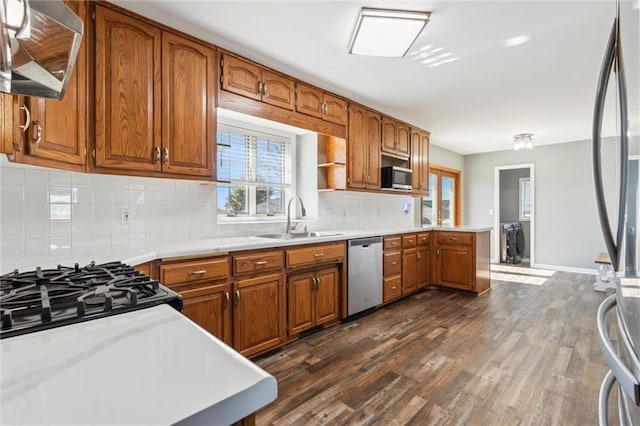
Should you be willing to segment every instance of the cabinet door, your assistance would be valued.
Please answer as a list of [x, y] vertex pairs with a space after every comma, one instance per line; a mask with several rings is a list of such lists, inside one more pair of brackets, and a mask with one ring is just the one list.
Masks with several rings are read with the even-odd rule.
[[396, 130], [397, 134], [396, 139], [397, 137], [397, 148], [396, 152], [398, 155], [409, 156], [410, 140], [410, 128], [403, 124], [397, 122]]
[[160, 171], [161, 164], [156, 155], [161, 146], [161, 31], [157, 28], [97, 5], [96, 10], [96, 45], [95, 54], [96, 102], [96, 165], [103, 167], [152, 171]]
[[337, 267], [333, 267], [316, 272], [315, 310], [315, 324], [323, 324], [335, 320], [339, 318], [339, 272]]
[[394, 299], [399, 298], [402, 294], [402, 290], [401, 275], [395, 275], [390, 277], [385, 277], [383, 280], [383, 302], [387, 302]]
[[381, 156], [380, 152], [381, 142], [381, 125], [382, 117], [378, 114], [368, 111], [366, 112], [366, 142], [365, 144], [368, 150], [367, 155], [367, 173], [369, 177], [367, 183], [367, 188], [379, 189], [381, 184], [380, 173], [380, 166]]
[[[82, 41], [76, 62], [64, 96], [61, 100], [55, 100], [31, 97], [25, 99], [31, 115], [31, 125], [25, 136], [25, 151], [32, 156], [64, 163], [83, 165], [86, 159], [87, 129], [87, 58], [87, 36]], [[86, 12], [87, 6], [86, 2], [70, 1], [63, 2], [83, 19], [86, 29]]]
[[320, 90], [303, 84], [298, 82], [296, 85], [296, 111], [305, 114], [321, 118], [323, 118], [323, 92]]
[[391, 119], [387, 117], [382, 117], [382, 142], [381, 147], [383, 152], [392, 153], [396, 153], [397, 132], [396, 128], [397, 124], [396, 121]]
[[407, 294], [412, 292], [417, 289], [417, 261], [418, 253], [417, 249], [412, 249], [408, 250], [404, 250], [402, 256], [402, 294]]
[[259, 90], [259, 84], [261, 76], [261, 68], [255, 65], [229, 55], [222, 54], [222, 89], [231, 92], [256, 100], [261, 100], [261, 94]]
[[313, 298], [315, 291], [315, 273], [308, 273], [306, 274], [296, 275], [289, 277], [287, 286], [288, 308], [288, 327], [289, 335], [293, 335], [310, 328], [314, 326], [313, 303]]
[[212, 48], [164, 31], [162, 35], [162, 84], [163, 88], [162, 115], [162, 135], [163, 161], [162, 170], [166, 172], [199, 176], [212, 176], [213, 172], [215, 116], [214, 95], [214, 52]]
[[429, 285], [430, 281], [430, 246], [426, 245], [419, 248], [417, 254], [418, 255], [417, 262], [417, 288], [423, 288]]
[[434, 278], [437, 284], [449, 287], [471, 290], [473, 289], [472, 277], [475, 272], [472, 248], [468, 246], [438, 245], [435, 254], [435, 270]]
[[429, 163], [429, 135], [425, 132], [412, 129], [411, 136], [411, 158], [412, 180], [412, 192], [417, 195], [428, 195]]
[[230, 293], [230, 284], [205, 286], [199, 288], [182, 291], [180, 293], [184, 301], [184, 314], [193, 321], [212, 334], [229, 345], [232, 345], [232, 333]]
[[366, 135], [367, 113], [365, 109], [355, 105], [351, 105], [349, 110], [348, 149], [348, 172], [349, 178], [348, 183], [350, 188], [366, 188], [368, 171], [367, 164], [369, 149], [367, 145]]
[[347, 103], [345, 100], [341, 99], [329, 94], [324, 93], [324, 105], [325, 113], [323, 118], [327, 121], [342, 125], [347, 125]]
[[279, 345], [283, 341], [285, 333], [284, 279], [283, 274], [272, 274], [255, 278], [237, 281], [234, 285], [234, 346], [242, 355], [249, 356]]
[[294, 81], [281, 75], [263, 69], [261, 81], [262, 83], [262, 101], [269, 104], [290, 110], [294, 109], [295, 100], [294, 91]]

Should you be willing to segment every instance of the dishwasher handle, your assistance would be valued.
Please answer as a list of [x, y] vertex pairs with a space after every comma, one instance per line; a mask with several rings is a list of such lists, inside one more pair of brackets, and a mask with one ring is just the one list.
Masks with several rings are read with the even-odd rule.
[[382, 237], [371, 237], [367, 238], [363, 238], [351, 240], [348, 241], [348, 246], [351, 247], [357, 247], [359, 246], [363, 248], [369, 248], [369, 246], [377, 244], [382, 244]]

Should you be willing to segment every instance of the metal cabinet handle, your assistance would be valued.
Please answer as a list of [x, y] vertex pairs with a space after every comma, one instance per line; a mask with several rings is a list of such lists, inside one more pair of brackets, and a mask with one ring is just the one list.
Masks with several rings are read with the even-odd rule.
[[267, 265], [268, 261], [256, 261], [255, 260], [254, 265], [258, 266], [262, 266]]
[[451, 236], [450, 241], [457, 241], [460, 240], [456, 237], [452, 237]]
[[260, 81], [258, 81], [257, 86], [257, 94], [262, 94], [262, 82]]
[[397, 241], [393, 241], [391, 244], [391, 245], [396, 246], [398, 244]]
[[397, 263], [397, 261], [393, 261], [392, 260], [391, 265], [396, 265]]
[[30, 112], [28, 108], [24, 103], [20, 108], [21, 110], [25, 111], [25, 123], [26, 124], [18, 126], [25, 132], [28, 130], [31, 123], [31, 117]]
[[268, 90], [267, 88], [268, 86], [266, 82], [263, 82], [262, 85], [262, 95], [267, 95], [267, 90]]
[[240, 302], [240, 293], [241, 292], [237, 291], [235, 293], [236, 298], [236, 302], [235, 305], [238, 306]]
[[315, 277], [313, 278], [314, 286], [315, 290], [318, 290], [319, 288], [319, 278]]
[[230, 301], [230, 297], [229, 292], [225, 292], [224, 295], [224, 305], [223, 303], [224, 308], [227, 308], [229, 305]]
[[407, 242], [409, 243], [413, 243], [413, 239], [408, 239]]
[[391, 287], [391, 290], [395, 290], [397, 287], [398, 286], [395, 286]]
[[315, 253], [314, 256], [317, 260], [322, 259], [324, 255], [323, 253]]
[[619, 357], [610, 341], [606, 327], [606, 317], [608, 312], [616, 306], [616, 295], [614, 294], [603, 301], [598, 309], [597, 318], [597, 326], [599, 337], [599, 343], [605, 359], [615, 377], [626, 394], [636, 405], [640, 404], [640, 383], [638, 380]]
[[440, 256], [441, 252], [440, 254], [441, 251], [439, 249], [437, 250], [436, 251], [437, 256]]
[[160, 163], [161, 161], [161, 149], [158, 145], [156, 148], [155, 146], [155, 163]]
[[[605, 376], [601, 385], [599, 393], [599, 407], [598, 411], [599, 417], [599, 426], [608, 426], [608, 402], [610, 393], [613, 386], [615, 384], [616, 378], [611, 369]], [[622, 398], [619, 395], [618, 398]]]
[[416, 260], [420, 260], [421, 258], [421, 254], [420, 252], [416, 252]]
[[164, 148], [164, 164], [169, 164], [169, 150], [168, 148]]
[[191, 275], [202, 275], [207, 273], [207, 270], [198, 270], [196, 271], [189, 271], [188, 274]]
[[[40, 124], [39, 121], [34, 121], [33, 123], [35, 127], [35, 132], [36, 136], [31, 138], [32, 142], [32, 143], [36, 144], [36, 145], [40, 143], [42, 139], [42, 129]], [[33, 133], [33, 128], [32, 131]]]

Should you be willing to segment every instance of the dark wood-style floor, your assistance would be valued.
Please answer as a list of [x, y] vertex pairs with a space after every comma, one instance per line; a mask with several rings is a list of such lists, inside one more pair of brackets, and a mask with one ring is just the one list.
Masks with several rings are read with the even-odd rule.
[[257, 413], [257, 424], [308, 425], [319, 424], [442, 425], [446, 424], [493, 425], [580, 425], [597, 424], [597, 402], [599, 385], [607, 370], [598, 345], [596, 327], [596, 309], [606, 295], [593, 291], [593, 276], [559, 272], [544, 276], [548, 271], [509, 268], [494, 272], [491, 292], [478, 298], [440, 291], [425, 291], [356, 320], [327, 329], [290, 344], [277, 352], [257, 359], [256, 363], [278, 379], [279, 395], [276, 401]]

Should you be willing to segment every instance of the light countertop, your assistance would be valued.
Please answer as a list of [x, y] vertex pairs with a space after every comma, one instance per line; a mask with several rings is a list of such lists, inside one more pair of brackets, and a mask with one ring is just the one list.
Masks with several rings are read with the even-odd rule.
[[229, 425], [265, 406], [277, 397], [277, 384], [275, 378], [193, 323], [167, 304], [154, 307], [0, 340], [0, 407], [0, 424], [176, 424]]

